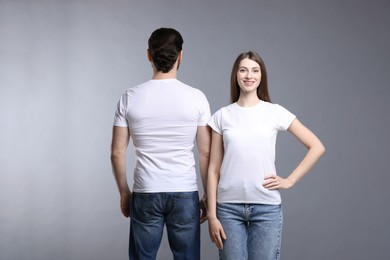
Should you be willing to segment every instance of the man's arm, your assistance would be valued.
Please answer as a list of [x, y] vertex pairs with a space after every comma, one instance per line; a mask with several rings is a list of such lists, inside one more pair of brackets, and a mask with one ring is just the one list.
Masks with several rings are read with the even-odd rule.
[[207, 188], [207, 175], [209, 163], [210, 156], [211, 136], [211, 132], [209, 126], [198, 126], [197, 131], [196, 138], [198, 153], [199, 162], [199, 166], [204, 193], [200, 206], [202, 211], [201, 220], [202, 224], [207, 218], [206, 196]]
[[131, 199], [132, 194], [129, 188], [126, 175], [126, 153], [128, 145], [130, 138], [130, 133], [128, 127], [123, 127], [113, 126], [113, 132], [111, 148], [111, 161], [113, 173], [115, 178], [120, 195], [120, 206], [122, 214], [126, 217], [130, 217]]
[[207, 126], [198, 126], [197, 131], [196, 138], [198, 153], [199, 162], [199, 166], [202, 182], [204, 192], [206, 193], [207, 189], [207, 174], [209, 162], [210, 154], [211, 139], [211, 135], [210, 128]]

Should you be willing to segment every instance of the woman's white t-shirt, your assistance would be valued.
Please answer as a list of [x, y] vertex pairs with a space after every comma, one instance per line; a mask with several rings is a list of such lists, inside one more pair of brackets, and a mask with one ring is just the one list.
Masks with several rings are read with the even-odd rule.
[[268, 175], [276, 175], [275, 160], [275, 149], [277, 133], [280, 130], [287, 130], [290, 125], [296, 116], [282, 106], [263, 101], [260, 101], [260, 103], [252, 107], [241, 107], [236, 103], [231, 104], [218, 110], [211, 118], [208, 124], [214, 131], [223, 136], [224, 154], [223, 160], [220, 171], [220, 178], [218, 188], [217, 202], [222, 203], [243, 203], [266, 204], [277, 205], [281, 203], [280, 193], [276, 190], [272, 191], [265, 189], [262, 185], [264, 181], [264, 177]]

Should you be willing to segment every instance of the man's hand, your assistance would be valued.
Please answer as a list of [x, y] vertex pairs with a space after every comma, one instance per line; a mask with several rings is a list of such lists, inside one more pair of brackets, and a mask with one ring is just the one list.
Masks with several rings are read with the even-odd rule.
[[127, 218], [129, 217], [131, 212], [132, 194], [131, 192], [126, 192], [128, 193], [121, 194], [120, 202], [120, 206], [122, 214]]
[[207, 220], [208, 216], [207, 204], [206, 195], [204, 194], [202, 198], [201, 198], [199, 203], [201, 212], [200, 221], [200, 223], [204, 223]]

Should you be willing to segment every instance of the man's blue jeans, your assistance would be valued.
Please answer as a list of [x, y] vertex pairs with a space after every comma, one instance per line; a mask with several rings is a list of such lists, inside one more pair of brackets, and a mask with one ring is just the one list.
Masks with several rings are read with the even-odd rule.
[[223, 249], [219, 251], [220, 259], [227, 260], [276, 260], [280, 259], [281, 238], [283, 217], [282, 209], [281, 205], [246, 204], [217, 203], [217, 216], [223, 227], [227, 238], [223, 243]]
[[155, 259], [161, 242], [164, 226], [166, 225], [169, 244], [175, 260], [176, 259], [200, 260], [200, 213], [198, 191], [194, 192], [154, 193], [133, 193], [129, 246], [129, 259], [134, 260]]

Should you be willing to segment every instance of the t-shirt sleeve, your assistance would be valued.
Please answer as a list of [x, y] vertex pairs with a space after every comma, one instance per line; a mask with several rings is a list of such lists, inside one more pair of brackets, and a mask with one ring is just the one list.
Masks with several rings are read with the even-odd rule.
[[211, 116], [210, 120], [208, 121], [208, 125], [217, 133], [222, 135], [222, 115], [221, 110], [219, 110]]
[[209, 103], [205, 95], [201, 92], [200, 91], [199, 102], [199, 115], [198, 126], [206, 126], [208, 121], [209, 121], [211, 115]]
[[277, 121], [277, 129], [280, 130], [284, 131], [287, 130], [296, 117], [295, 115], [288, 110], [282, 106], [278, 105], [276, 105], [277, 115], [278, 120]]
[[119, 100], [117, 104], [117, 107], [114, 118], [114, 126], [127, 127], [128, 127], [128, 122], [126, 118], [127, 104], [127, 95], [125, 94], [123, 94]]

